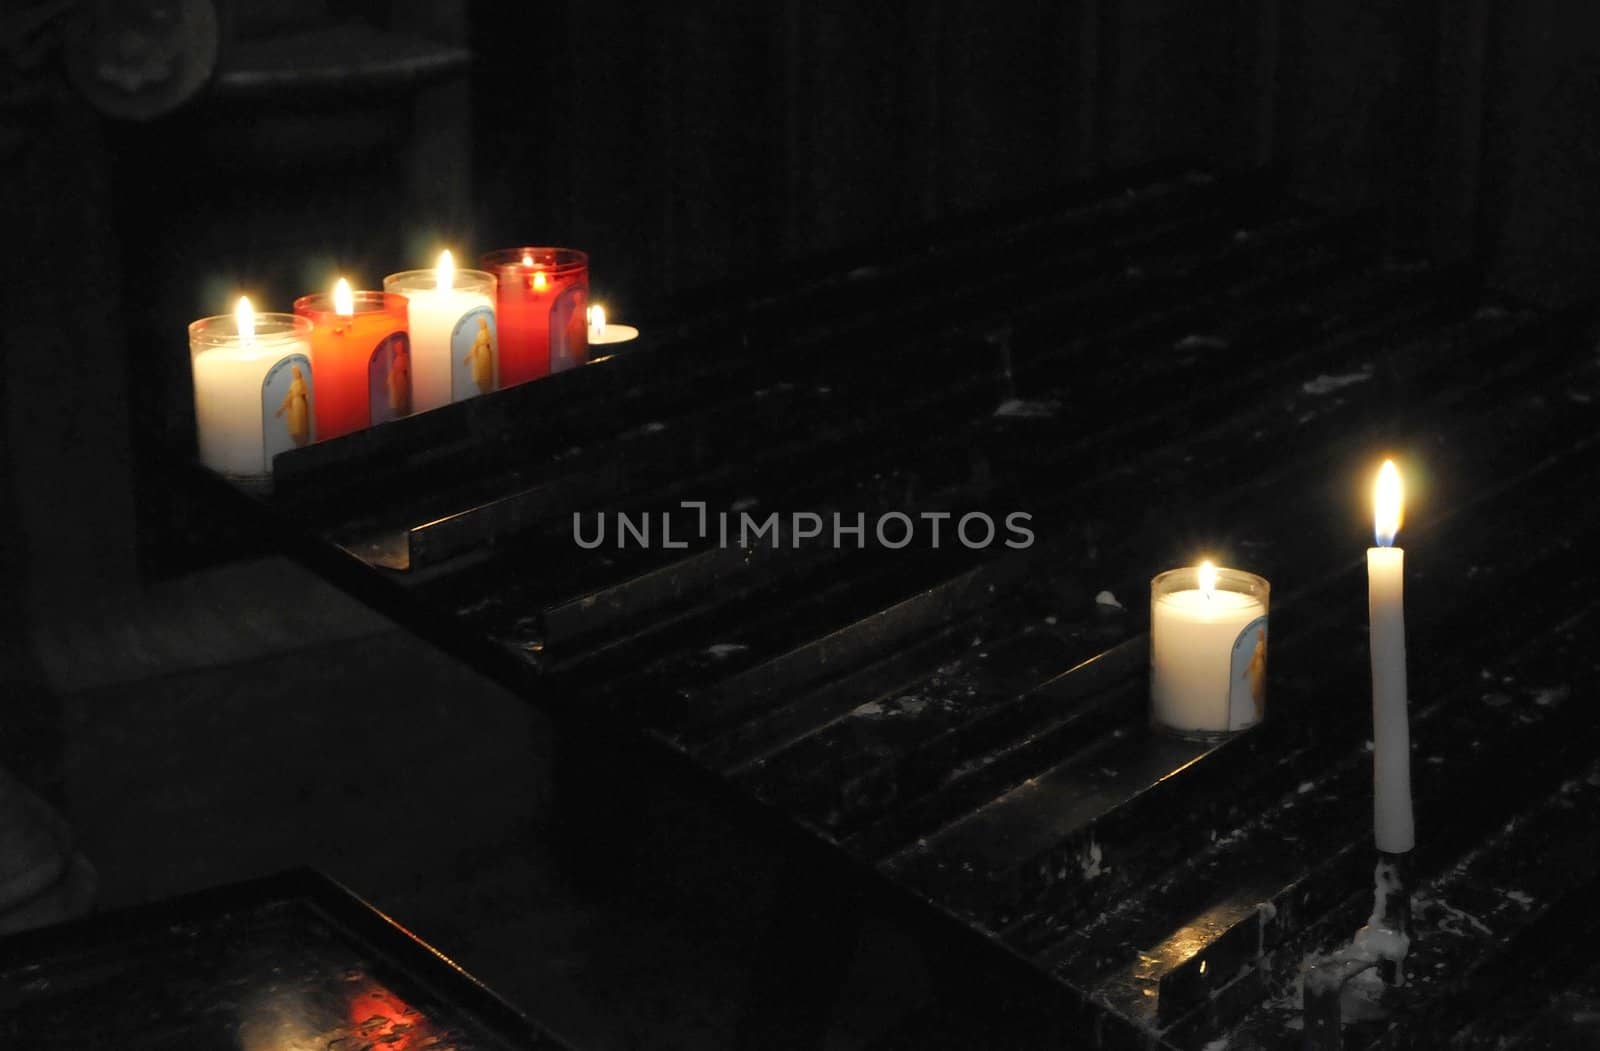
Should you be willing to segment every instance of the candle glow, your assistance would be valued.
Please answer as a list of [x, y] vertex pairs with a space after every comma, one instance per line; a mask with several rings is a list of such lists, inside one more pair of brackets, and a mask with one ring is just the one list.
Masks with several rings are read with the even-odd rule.
[[625, 343], [637, 338], [640, 330], [632, 326], [615, 324], [608, 321], [605, 309], [601, 304], [592, 304], [586, 310], [588, 340], [590, 345], [609, 345]]
[[436, 269], [436, 278], [437, 290], [442, 293], [451, 291], [453, 287], [455, 274], [455, 265], [450, 250], [444, 250], [439, 257]]
[[255, 341], [255, 313], [248, 297], [241, 296], [236, 306], [235, 315], [238, 336], [241, 346], [245, 348], [253, 348]]
[[342, 317], [351, 317], [354, 313], [354, 299], [352, 290], [347, 280], [341, 277], [336, 283], [333, 294], [334, 313]]
[[1213, 600], [1215, 595], [1215, 589], [1217, 578], [1217, 569], [1211, 561], [1205, 559], [1199, 567], [1197, 574], [1197, 582], [1207, 601]]
[[543, 270], [537, 270], [532, 277], [532, 286], [535, 291], [544, 291], [549, 284]]
[[1401, 525], [1403, 514], [1403, 487], [1396, 467], [1392, 460], [1386, 460], [1382, 465], [1374, 487], [1375, 523], [1375, 536], [1377, 547], [1392, 547]]

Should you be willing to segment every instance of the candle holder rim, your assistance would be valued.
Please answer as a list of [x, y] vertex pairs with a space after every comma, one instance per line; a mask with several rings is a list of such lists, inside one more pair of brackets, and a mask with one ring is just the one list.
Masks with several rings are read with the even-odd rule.
[[[1230, 567], [1216, 566], [1216, 590], [1246, 594], [1264, 599], [1270, 594], [1270, 582], [1265, 577], [1247, 570]], [[1169, 593], [1179, 590], [1199, 588], [1199, 566], [1186, 566], [1166, 570], [1153, 576], [1150, 583], [1152, 596], [1158, 600]]]
[[548, 254], [555, 257], [552, 262], [539, 261], [533, 264], [552, 276], [560, 276], [588, 269], [588, 253], [577, 249], [555, 246], [526, 245], [489, 251], [479, 257], [479, 266], [486, 268], [497, 269], [509, 266], [521, 266], [524, 255]]
[[[409, 291], [432, 291], [437, 289], [437, 268], [418, 268], [392, 273], [384, 277], [383, 284], [385, 293], [405, 295], [409, 289], [400, 287], [413, 281], [419, 282]], [[493, 292], [498, 284], [498, 275], [485, 270], [470, 268], [457, 268], [454, 272], [453, 290], [470, 291], [483, 289], [470, 286], [487, 284], [489, 293]], [[469, 287], [462, 288], [463, 280], [469, 281]]]
[[[192, 349], [208, 348], [225, 346], [240, 339], [236, 314], [220, 314], [194, 320], [188, 326], [188, 336]], [[254, 315], [255, 328], [254, 337], [257, 341], [272, 340], [286, 336], [309, 340], [313, 327], [310, 319], [300, 314], [277, 312], [261, 312]]]
[[[402, 312], [406, 309], [407, 299], [403, 293], [371, 289], [352, 291], [352, 316], [396, 312]], [[320, 315], [339, 316], [335, 310], [331, 291], [304, 294], [293, 301], [294, 314], [304, 317]]]

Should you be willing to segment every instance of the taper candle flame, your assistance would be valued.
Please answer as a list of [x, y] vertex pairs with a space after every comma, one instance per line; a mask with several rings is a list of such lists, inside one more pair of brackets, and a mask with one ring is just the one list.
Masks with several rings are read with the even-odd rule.
[[255, 313], [248, 297], [241, 296], [236, 306], [235, 316], [238, 336], [241, 346], [245, 348], [252, 348], [255, 342]]
[[1211, 561], [1205, 559], [1198, 569], [1197, 578], [1200, 589], [1208, 601], [1214, 598], [1217, 576], [1217, 569]]
[[440, 254], [436, 268], [436, 274], [437, 290], [441, 292], [451, 291], [454, 285], [455, 267], [452, 254], [449, 250], [444, 250]]
[[343, 317], [348, 317], [354, 315], [354, 308], [353, 293], [347, 280], [341, 277], [337, 282], [333, 293], [334, 309], [336, 314]]
[[606, 314], [603, 306], [595, 303], [587, 308], [589, 337], [592, 340], [598, 340], [604, 337], [606, 329]]
[[1402, 522], [1403, 492], [1401, 480], [1393, 460], [1386, 460], [1381, 467], [1374, 489], [1375, 521], [1375, 538], [1377, 546], [1388, 547], [1393, 545]]

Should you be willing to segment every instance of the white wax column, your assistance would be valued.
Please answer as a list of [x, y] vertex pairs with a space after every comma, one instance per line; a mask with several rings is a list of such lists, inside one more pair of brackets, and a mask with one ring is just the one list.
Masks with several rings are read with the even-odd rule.
[[[1256, 720], [1250, 717], [1242, 721], [1233, 710], [1235, 649], [1247, 627], [1267, 614], [1266, 604], [1259, 597], [1234, 591], [1193, 589], [1157, 594], [1151, 604], [1151, 688], [1153, 721], [1177, 731], [1214, 733], [1240, 729]], [[1257, 640], [1248, 637], [1243, 643], [1251, 648], [1251, 660]], [[1264, 661], [1264, 625], [1260, 642]], [[1250, 689], [1253, 684], [1245, 682], [1242, 689]]]
[[496, 310], [497, 278], [488, 272], [456, 269], [450, 252], [442, 252], [436, 269], [403, 271], [384, 278], [384, 291], [404, 295], [408, 302], [413, 411], [425, 411], [498, 389], [499, 355]]
[[1414, 847], [1414, 823], [1411, 789], [1408, 708], [1403, 601], [1404, 550], [1396, 547], [1368, 548], [1369, 611], [1374, 739], [1374, 824], [1377, 849], [1391, 853], [1403, 853]]
[[493, 313], [495, 306], [493, 299], [483, 292], [465, 288], [437, 289], [396, 288], [408, 298], [412, 364], [413, 411], [423, 411], [449, 404], [456, 399], [453, 393], [453, 338], [458, 322], [471, 311], [484, 310]]
[[[232, 476], [257, 477], [270, 473], [270, 456], [289, 444], [304, 445], [314, 439], [310, 397], [310, 341], [305, 336], [292, 332], [258, 335], [247, 345], [236, 336], [195, 347], [191, 358], [200, 462], [215, 471]], [[294, 358], [278, 385], [285, 389], [278, 405], [266, 405], [263, 399], [272, 400], [264, 390], [269, 376], [285, 358]], [[269, 429], [285, 438], [268, 448]], [[292, 373], [297, 367], [301, 373], [297, 379]]]

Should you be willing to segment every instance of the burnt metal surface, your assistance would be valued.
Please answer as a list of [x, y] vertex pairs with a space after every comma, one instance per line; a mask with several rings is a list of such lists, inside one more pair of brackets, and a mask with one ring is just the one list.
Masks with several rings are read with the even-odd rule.
[[110, 1047], [147, 1051], [155, 1049], [385, 1048], [391, 1051], [561, 1051], [569, 1046], [516, 1012], [438, 953], [327, 878], [309, 870], [296, 871], [0, 939], [0, 1046], [41, 1051]]
[[[1412, 495], [1404, 530], [1418, 843], [1411, 859], [1413, 945], [1404, 985], [1345, 1006], [1345, 1047], [1545, 1046], [1593, 1001], [1596, 753], [1594, 591], [1582, 543], [1600, 519], [1599, 360], [1580, 316], [1544, 313], [1479, 295], [1471, 275], [1385, 261], [1369, 217], [1323, 215], [1284, 198], [1271, 178], [1171, 171], [1085, 188], [694, 299], [635, 346], [573, 372], [279, 457], [276, 494], [253, 509], [321, 571], [550, 709], [661, 756], [718, 797], [805, 843], [965, 947], [969, 972], [993, 965], [1006, 996], [1037, 1008], [1018, 1036], [1104, 1047], [1249, 1048], [1300, 1044], [1303, 968], [1349, 941], [1374, 906], [1365, 577], [1370, 475], [1384, 454], [1402, 456]], [[1273, 581], [1269, 718], [1222, 745], [1153, 736], [1146, 724], [1148, 581], [1204, 552]], [[695, 515], [722, 513], [1030, 512], [1032, 548], [795, 546], [789, 535], [733, 547], [695, 537]], [[685, 548], [578, 548], [571, 516], [669, 512]], [[904, 1047], [962, 1042], [950, 1002], [903, 1033]]]

